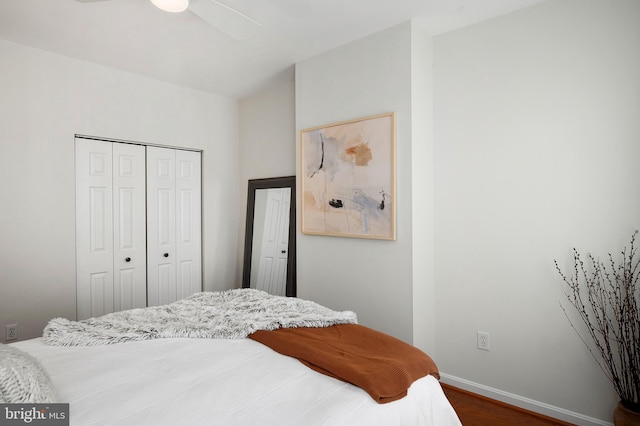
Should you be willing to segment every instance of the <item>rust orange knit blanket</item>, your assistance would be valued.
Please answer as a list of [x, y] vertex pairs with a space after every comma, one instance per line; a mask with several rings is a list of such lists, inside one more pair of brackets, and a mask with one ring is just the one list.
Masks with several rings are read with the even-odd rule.
[[387, 334], [356, 324], [344, 324], [321, 328], [283, 328], [270, 331], [256, 331], [248, 337], [265, 345], [282, 354], [297, 358], [307, 366], [319, 372], [353, 384], [362, 388], [378, 403], [387, 403], [405, 397], [408, 389], [414, 381], [429, 374], [439, 379], [438, 367], [429, 356], [419, 349]]

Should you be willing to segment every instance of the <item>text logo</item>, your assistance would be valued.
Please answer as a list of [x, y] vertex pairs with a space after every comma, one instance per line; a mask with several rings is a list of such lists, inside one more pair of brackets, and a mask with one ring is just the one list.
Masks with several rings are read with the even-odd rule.
[[49, 426], [69, 426], [69, 404], [63, 403], [57, 403], [55, 404], [0, 404], [0, 425], [26, 425]]

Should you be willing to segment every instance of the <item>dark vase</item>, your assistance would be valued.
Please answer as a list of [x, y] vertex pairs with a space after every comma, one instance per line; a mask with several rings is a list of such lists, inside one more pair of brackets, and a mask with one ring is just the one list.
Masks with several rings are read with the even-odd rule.
[[640, 426], [640, 412], [633, 411], [627, 408], [620, 402], [619, 402], [614, 412], [614, 426]]

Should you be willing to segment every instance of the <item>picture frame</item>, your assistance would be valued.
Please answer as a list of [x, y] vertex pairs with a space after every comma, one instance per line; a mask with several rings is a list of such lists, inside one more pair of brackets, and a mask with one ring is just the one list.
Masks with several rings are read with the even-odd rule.
[[396, 119], [394, 111], [305, 129], [301, 130], [301, 230], [302, 234], [388, 240], [396, 239]]

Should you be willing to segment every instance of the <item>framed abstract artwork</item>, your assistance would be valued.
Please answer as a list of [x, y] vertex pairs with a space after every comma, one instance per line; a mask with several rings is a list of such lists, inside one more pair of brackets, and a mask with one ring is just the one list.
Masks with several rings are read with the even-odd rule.
[[395, 240], [396, 199], [395, 180], [395, 113], [382, 114], [301, 130], [301, 232], [306, 234], [391, 240]]

